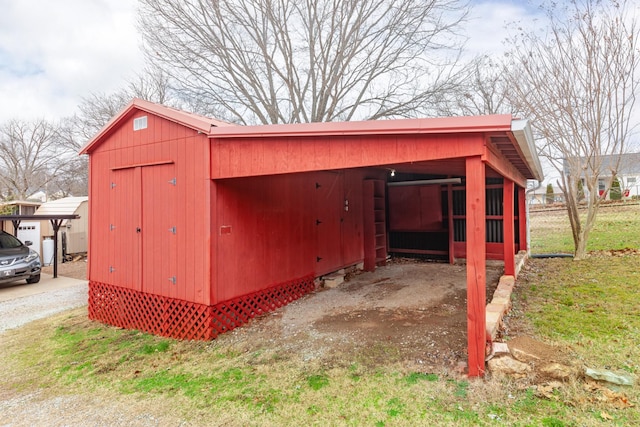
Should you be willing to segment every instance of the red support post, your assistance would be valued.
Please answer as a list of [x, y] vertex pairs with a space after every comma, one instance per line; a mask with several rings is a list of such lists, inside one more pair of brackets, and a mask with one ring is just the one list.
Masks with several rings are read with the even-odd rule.
[[503, 238], [504, 270], [504, 275], [510, 275], [515, 277], [515, 241], [514, 218], [514, 182], [504, 177], [503, 192]]
[[523, 187], [517, 187], [518, 195], [518, 202], [519, 236], [519, 250], [528, 251], [528, 232], [527, 234], [528, 226], [527, 206], [526, 195], [526, 189]]
[[486, 325], [486, 213], [485, 166], [480, 156], [466, 157], [466, 244], [467, 266], [467, 319], [468, 341], [468, 368], [470, 377], [484, 376], [485, 367]]

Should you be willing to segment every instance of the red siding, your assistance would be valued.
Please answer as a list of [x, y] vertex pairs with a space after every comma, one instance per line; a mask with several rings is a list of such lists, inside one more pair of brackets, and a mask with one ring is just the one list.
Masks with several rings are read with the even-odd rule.
[[346, 170], [344, 173], [344, 201], [348, 202], [348, 210], [345, 211], [343, 204], [342, 221], [342, 261], [345, 266], [356, 264], [364, 259], [363, 213], [362, 215], [363, 203], [363, 180], [367, 178], [379, 178], [384, 176], [384, 174], [376, 171], [352, 170]]
[[430, 185], [428, 186], [412, 186], [390, 187], [388, 189], [389, 209], [388, 207], [389, 225], [390, 230], [405, 231], [440, 231], [444, 229], [442, 221], [442, 214], [441, 189], [440, 185]]
[[[182, 126], [146, 113], [137, 112], [111, 133], [91, 154], [91, 205], [89, 280], [209, 305], [211, 299], [210, 248], [210, 208], [211, 182], [208, 178], [209, 164], [209, 145], [207, 137]], [[133, 118], [145, 115], [149, 118], [147, 129], [133, 132]], [[176, 226], [176, 235], [168, 230]], [[174, 177], [176, 185], [170, 184]], [[177, 284], [171, 283], [174, 276]]]
[[[339, 173], [329, 172], [277, 175], [263, 177], [230, 179], [216, 181], [217, 201], [218, 243], [217, 300], [221, 301], [260, 290], [272, 285], [310, 274], [318, 276], [361, 261], [363, 256], [362, 217], [362, 180], [365, 175], [363, 171], [347, 171]], [[345, 200], [349, 200], [349, 209], [345, 210]]]
[[389, 164], [464, 157], [484, 154], [484, 146], [475, 142], [483, 140], [476, 134], [463, 134], [443, 135], [381, 135], [351, 136], [301, 137], [260, 138], [212, 139], [211, 162], [211, 177], [215, 179], [325, 170], [345, 169]]

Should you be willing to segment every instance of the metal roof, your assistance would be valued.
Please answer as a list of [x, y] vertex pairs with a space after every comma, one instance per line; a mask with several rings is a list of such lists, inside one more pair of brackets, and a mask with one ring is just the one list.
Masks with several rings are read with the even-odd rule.
[[34, 214], [37, 215], [50, 215], [54, 216], [61, 215], [71, 215], [75, 214], [77, 210], [83, 202], [87, 202], [89, 197], [85, 196], [83, 197], [68, 197], [59, 199], [41, 204]]
[[92, 139], [81, 149], [80, 154], [87, 154], [106, 137], [123, 120], [137, 111], [145, 111], [203, 133], [216, 140], [240, 138], [269, 138], [288, 137], [381, 135], [424, 134], [481, 133], [486, 134], [493, 146], [527, 178], [543, 180], [543, 172], [537, 155], [529, 122], [525, 120], [514, 120], [511, 115], [495, 115], [387, 120], [285, 124], [248, 126], [240, 126], [190, 113], [139, 99], [134, 99], [117, 115]]
[[38, 201], [13, 200], [11, 201], [0, 202], [0, 206], [19, 206], [17, 205], [24, 206], [34, 206], [36, 207], [41, 205], [43, 203]]
[[208, 137], [215, 138], [222, 138], [290, 136], [315, 136], [348, 135], [399, 134], [427, 134], [465, 132], [511, 131], [511, 115], [488, 115], [484, 116], [451, 117], [363, 121], [307, 123], [226, 127], [211, 129]]

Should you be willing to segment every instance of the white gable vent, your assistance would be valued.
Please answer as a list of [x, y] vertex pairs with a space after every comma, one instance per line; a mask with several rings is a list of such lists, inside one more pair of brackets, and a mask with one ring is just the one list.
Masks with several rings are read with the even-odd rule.
[[147, 127], [147, 116], [142, 116], [144, 117], [135, 118], [133, 122], [133, 130], [136, 131], [144, 129], [148, 128]]

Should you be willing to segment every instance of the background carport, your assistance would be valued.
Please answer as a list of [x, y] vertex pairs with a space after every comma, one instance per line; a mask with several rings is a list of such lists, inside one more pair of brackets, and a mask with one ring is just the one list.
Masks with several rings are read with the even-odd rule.
[[58, 234], [60, 226], [64, 220], [78, 219], [80, 216], [76, 214], [70, 214], [68, 215], [6, 215], [0, 216], [0, 221], [12, 221], [14, 230], [16, 234], [22, 220], [35, 221], [46, 220], [50, 221], [54, 232], [53, 277], [57, 279], [58, 255]]
[[[502, 179], [503, 225], [500, 257], [505, 261], [505, 275], [515, 275], [516, 232], [520, 250], [526, 249], [527, 228], [524, 195], [527, 179], [542, 179], [541, 167], [535, 152], [531, 130], [526, 120], [513, 120], [510, 115], [363, 122], [325, 123], [212, 128], [209, 137], [211, 141], [211, 177], [218, 187], [219, 207], [233, 206], [240, 197], [259, 200], [266, 187], [260, 185], [274, 175], [315, 173], [330, 171], [352, 174], [358, 171], [376, 171], [383, 180], [392, 171], [396, 174], [431, 176], [460, 177], [465, 183], [464, 247], [456, 253], [456, 245], [453, 238], [453, 227], [449, 226], [448, 251], [450, 261], [457, 255], [467, 257], [467, 314], [469, 374], [473, 376], [483, 375], [486, 339], [485, 304], [487, 244], [486, 240], [486, 178]], [[246, 181], [241, 190], [236, 187], [227, 192], [236, 177]], [[454, 218], [450, 196], [447, 208], [450, 225]], [[220, 234], [231, 233], [231, 226], [226, 230], [221, 223]], [[286, 181], [283, 177], [278, 184], [286, 192]], [[343, 252], [347, 239], [341, 239]], [[282, 204], [301, 202], [295, 199]], [[253, 247], [261, 243], [254, 241], [250, 242]], [[362, 230], [366, 242], [367, 230]], [[293, 181], [296, 175], [289, 175]]]

